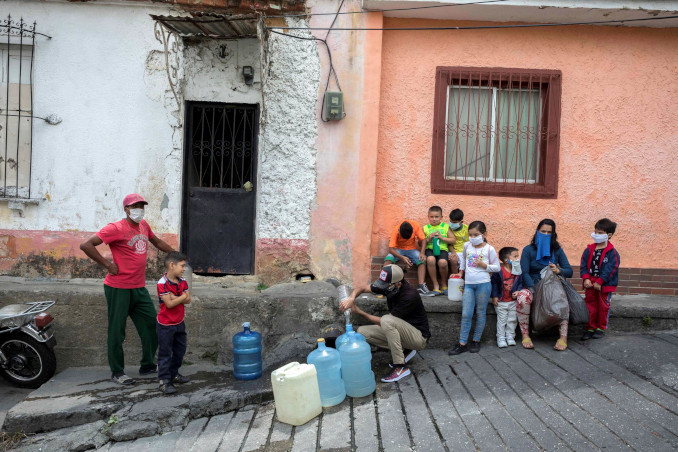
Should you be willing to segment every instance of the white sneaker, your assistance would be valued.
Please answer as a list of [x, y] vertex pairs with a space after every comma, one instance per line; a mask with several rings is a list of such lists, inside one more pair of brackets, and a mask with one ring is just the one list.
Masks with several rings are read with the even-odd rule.
[[498, 339], [500, 340], [497, 340], [497, 344], [499, 348], [505, 348], [507, 347], [507, 343], [506, 340], [502, 339]]
[[516, 344], [516, 340], [515, 342], [514, 338], [507, 338], [506, 343], [507, 341], [508, 346], [515, 346]]

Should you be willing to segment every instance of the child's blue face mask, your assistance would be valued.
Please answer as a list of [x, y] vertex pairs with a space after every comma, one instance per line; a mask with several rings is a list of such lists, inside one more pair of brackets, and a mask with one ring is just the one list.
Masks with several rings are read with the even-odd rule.
[[454, 230], [456, 230], [460, 228], [460, 223], [450, 223], [450, 227]]

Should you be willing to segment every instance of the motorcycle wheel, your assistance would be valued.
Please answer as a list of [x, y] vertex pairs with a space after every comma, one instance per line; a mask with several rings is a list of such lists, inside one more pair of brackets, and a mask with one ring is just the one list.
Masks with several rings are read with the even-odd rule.
[[13, 333], [0, 338], [0, 348], [8, 359], [7, 368], [0, 367], [0, 375], [16, 386], [28, 388], [37, 388], [47, 381], [54, 375], [56, 367], [56, 357], [52, 349], [23, 333]]

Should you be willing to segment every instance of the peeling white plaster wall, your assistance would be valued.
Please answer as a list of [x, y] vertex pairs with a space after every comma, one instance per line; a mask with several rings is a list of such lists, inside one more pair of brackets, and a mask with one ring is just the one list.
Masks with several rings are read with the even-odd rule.
[[[270, 33], [263, 61], [263, 92], [264, 100], [261, 122], [262, 133], [260, 141], [258, 204], [257, 208], [258, 238], [299, 239], [309, 239], [311, 210], [316, 198], [316, 151], [315, 142], [318, 132], [317, 122], [318, 114], [316, 107], [320, 74], [320, 65], [316, 41], [297, 39]], [[305, 21], [288, 19], [289, 26], [309, 26]], [[297, 30], [290, 32], [305, 37], [311, 37], [310, 33]]]
[[[233, 41], [185, 41], [180, 47], [178, 105], [168, 83], [162, 44], [156, 39], [151, 14], [180, 14], [180, 10], [162, 6], [126, 4], [62, 3], [11, 0], [2, 2], [4, 11], [38, 24], [38, 30], [54, 39], [37, 38], [34, 83], [35, 115], [58, 114], [64, 121], [54, 127], [36, 119], [33, 136], [32, 195], [47, 198], [37, 205], [26, 206], [22, 217], [8, 208], [7, 202], [0, 202], [0, 229], [95, 231], [123, 217], [122, 199], [127, 193], [138, 192], [150, 202], [145, 216], [156, 232], [179, 234], [181, 223], [184, 100], [260, 104], [260, 125], [257, 191], [257, 238], [309, 239], [311, 209], [316, 197], [316, 167], [317, 107], [320, 65], [316, 43], [271, 34], [265, 56], [257, 39]], [[246, 86], [241, 71], [245, 64], [254, 67], [254, 86]], [[227, 58], [219, 57], [220, 45], [227, 45]], [[292, 19], [289, 24], [306, 24]]]
[[34, 115], [43, 117], [55, 113], [64, 120], [58, 125], [50, 125], [40, 120], [34, 120], [31, 185], [32, 196], [46, 198], [37, 205], [26, 206], [22, 217], [9, 209], [6, 202], [0, 202], [0, 228], [31, 230], [71, 230], [94, 231], [108, 223], [123, 218], [122, 199], [126, 193], [139, 192], [148, 200], [147, 219], [156, 232], [179, 233], [181, 164], [166, 157], [181, 148], [181, 134], [173, 133], [180, 117], [173, 117], [164, 105], [169, 87], [166, 76], [155, 56], [163, 47], [154, 37], [154, 23], [149, 14], [176, 14], [171, 7], [150, 5], [112, 5], [9, 0], [2, 2], [2, 14], [37, 22], [37, 31], [52, 36], [51, 41], [41, 36], [36, 39], [34, 74]]

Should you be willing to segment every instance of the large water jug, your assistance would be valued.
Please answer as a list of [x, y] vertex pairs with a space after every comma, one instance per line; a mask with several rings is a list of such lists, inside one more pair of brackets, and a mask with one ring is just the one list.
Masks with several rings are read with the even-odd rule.
[[279, 421], [296, 426], [304, 424], [318, 415], [322, 412], [322, 408], [316, 370], [312, 364], [300, 364], [296, 362], [292, 362], [276, 370], [271, 373], [271, 380], [276, 409], [276, 414]]
[[327, 347], [324, 339], [318, 339], [318, 348], [310, 353], [307, 358], [307, 363], [315, 366], [320, 394], [321, 402], [323, 407], [330, 407], [341, 403], [345, 398], [346, 394], [343, 382], [341, 376], [341, 364], [339, 352], [332, 348]]
[[463, 297], [464, 284], [464, 280], [458, 275], [452, 275], [448, 281], [448, 300], [453, 301], [462, 301]]
[[249, 321], [242, 324], [244, 331], [238, 333], [233, 336], [234, 367], [234, 375], [237, 380], [251, 380], [259, 378], [262, 374], [262, 339], [260, 334], [255, 331], [251, 331]]
[[346, 332], [338, 337], [335, 341], [335, 349], [338, 350], [345, 344], [349, 341], [349, 333], [355, 335], [354, 337], [358, 340], [366, 341], [365, 337], [361, 334], [354, 331], [351, 323], [346, 323]]
[[369, 344], [363, 340], [358, 339], [355, 332], [349, 332], [349, 339], [347, 343], [341, 346], [339, 350], [341, 362], [341, 371], [347, 396], [356, 397], [361, 397], [366, 396], [374, 392], [376, 388], [376, 384], [374, 374], [371, 369], [371, 352]]

